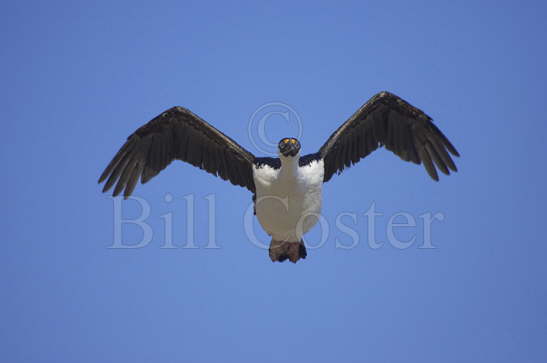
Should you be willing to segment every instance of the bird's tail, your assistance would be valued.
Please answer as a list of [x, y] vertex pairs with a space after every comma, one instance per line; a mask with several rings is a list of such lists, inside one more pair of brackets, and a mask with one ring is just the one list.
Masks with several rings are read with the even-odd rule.
[[300, 258], [305, 259], [307, 255], [307, 252], [304, 244], [302, 240], [298, 242], [277, 241], [272, 239], [269, 249], [269, 256], [274, 263], [275, 261], [282, 262], [288, 259], [295, 264]]

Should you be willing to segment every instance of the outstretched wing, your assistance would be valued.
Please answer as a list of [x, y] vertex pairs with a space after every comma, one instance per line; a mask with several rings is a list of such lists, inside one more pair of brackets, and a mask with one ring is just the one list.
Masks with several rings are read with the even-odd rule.
[[185, 108], [179, 107], [173, 107], [153, 119], [130, 135], [99, 178], [99, 183], [107, 180], [102, 192], [107, 191], [116, 183], [113, 193], [114, 197], [122, 192], [125, 198], [131, 195], [139, 178], [143, 184], [155, 176], [175, 159], [182, 160], [231, 182], [232, 184], [242, 186], [254, 192], [254, 183], [252, 173], [252, 164], [254, 160], [254, 155], [247, 151], [233, 140]]
[[450, 155], [460, 156], [458, 152], [448, 139], [432, 122], [431, 118], [396, 95], [383, 91], [374, 96], [332, 134], [325, 144], [320, 149], [319, 154], [324, 160], [324, 182], [329, 181], [334, 173], [340, 173], [344, 168], [349, 167], [368, 155], [379, 147], [384, 146], [405, 161], [409, 161], [419, 164], [423, 164], [428, 173], [434, 180], [438, 181], [438, 175], [436, 167], [449, 176], [450, 170], [458, 171]]

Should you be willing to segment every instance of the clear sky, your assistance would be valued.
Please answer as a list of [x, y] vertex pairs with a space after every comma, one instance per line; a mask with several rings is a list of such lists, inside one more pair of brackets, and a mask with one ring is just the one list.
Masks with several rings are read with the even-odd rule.
[[[547, 95], [545, 2], [535, 1], [440, 2], [436, 1], [277, 2], [96, 1], [5, 2], [1, 12], [1, 98], [3, 191], [0, 318], [0, 357], [7, 362], [349, 362], [547, 362], [547, 251], [545, 234]], [[251, 242], [243, 224], [251, 193], [177, 161], [148, 184], [138, 186], [134, 195], [147, 201], [152, 240], [141, 248], [114, 248], [115, 212], [113, 200], [97, 184], [98, 176], [130, 132], [174, 104], [187, 107], [258, 155], [262, 154], [254, 143], [260, 130], [250, 117], [262, 106], [277, 102], [290, 114], [276, 113], [262, 124], [268, 141], [296, 135], [301, 124], [303, 152], [315, 152], [335, 128], [375, 93], [385, 89], [398, 94], [431, 115], [460, 151], [459, 172], [434, 183], [422, 167], [408, 164], [382, 149], [324, 185], [324, 215], [329, 232], [321, 248], [310, 248], [308, 258], [296, 264], [270, 262], [266, 251]], [[136, 225], [122, 225], [123, 244], [136, 246], [144, 234]], [[122, 202], [123, 218], [137, 218], [143, 211], [135, 199]], [[402, 212], [392, 223], [414, 218], [416, 226], [390, 230], [390, 217]], [[172, 217], [172, 248], [166, 248], [165, 222]], [[320, 227], [305, 237], [310, 245], [320, 244]], [[421, 215], [442, 215], [427, 228]], [[365, 213], [373, 206], [380, 215], [372, 223]], [[356, 234], [351, 235], [335, 224], [338, 218]], [[258, 240], [268, 242], [254, 220]], [[428, 233], [433, 248], [423, 248]], [[190, 231], [196, 248], [188, 248]], [[376, 246], [368, 238], [374, 228]], [[392, 239], [411, 242], [402, 247]]]

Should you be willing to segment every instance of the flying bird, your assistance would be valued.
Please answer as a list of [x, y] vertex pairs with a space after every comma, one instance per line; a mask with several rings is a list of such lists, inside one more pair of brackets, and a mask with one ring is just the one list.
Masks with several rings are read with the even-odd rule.
[[99, 183], [105, 182], [103, 193], [114, 186], [113, 196], [123, 193], [125, 199], [132, 194], [139, 178], [144, 185], [174, 160], [185, 161], [235, 185], [247, 188], [252, 193], [256, 216], [263, 229], [272, 237], [269, 249], [270, 260], [282, 262], [288, 259], [294, 263], [308, 255], [302, 238], [317, 222], [317, 218], [309, 218], [320, 214], [322, 201], [322, 184], [382, 146], [391, 151], [405, 161], [422, 164], [432, 179], [439, 181], [437, 169], [447, 175], [458, 170], [450, 154], [459, 156], [458, 151], [425, 113], [394, 94], [384, 91], [372, 97], [332, 134], [318, 152], [301, 156], [301, 142], [295, 138], [287, 137], [280, 140], [278, 146], [278, 157], [257, 157], [233, 140], [187, 109], [180, 107], [170, 108], [139, 128], [130, 135], [99, 178]]

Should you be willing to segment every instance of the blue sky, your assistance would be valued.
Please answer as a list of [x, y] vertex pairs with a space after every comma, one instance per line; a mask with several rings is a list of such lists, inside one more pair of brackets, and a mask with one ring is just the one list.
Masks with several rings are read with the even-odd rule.
[[[538, 2], [485, 1], [472, 3], [425, 1], [293, 2], [105, 2], [28, 2], [3, 4], [0, 37], [3, 43], [1, 96], [3, 187], [3, 238], [0, 268], [2, 284], [0, 354], [8, 362], [284, 362], [409, 362], [544, 362], [547, 358], [547, 274], [544, 216], [547, 94], [545, 4]], [[252, 113], [271, 101], [289, 105], [301, 119], [303, 151], [315, 152], [335, 128], [375, 93], [386, 88], [429, 113], [461, 152], [458, 173], [433, 183], [422, 168], [404, 162], [382, 149], [324, 185], [324, 218], [332, 227], [340, 213], [354, 213], [343, 221], [357, 232], [360, 242], [352, 249], [337, 248], [335, 243], [350, 244], [350, 237], [334, 227], [323, 247], [309, 250], [309, 258], [297, 264], [271, 264], [266, 251], [251, 244], [244, 230], [243, 217], [252, 196], [246, 191], [177, 161], [134, 194], [149, 204], [152, 242], [139, 249], [113, 249], [114, 204], [95, 181], [127, 136], [142, 124], [174, 104], [187, 107], [258, 155], [247, 132]], [[402, 250], [387, 242], [388, 218], [399, 211], [415, 217], [418, 226], [395, 232], [401, 241], [416, 237], [417, 241]], [[265, 131], [272, 140], [295, 134], [295, 124], [271, 117]], [[383, 214], [374, 224], [381, 247], [372, 249], [366, 241], [370, 227], [364, 214], [372, 204]], [[420, 248], [425, 235], [421, 215], [440, 212], [445, 219], [432, 223], [432, 248]], [[195, 249], [187, 249], [187, 198], [194, 198]], [[207, 248], [210, 194], [215, 197], [215, 249]], [[143, 232], [133, 225], [123, 225], [123, 237], [127, 244], [139, 242]], [[175, 248], [165, 249], [164, 220], [171, 213]], [[124, 217], [135, 218], [142, 212], [134, 199], [122, 203]], [[320, 228], [305, 237], [308, 243], [318, 243]], [[174, 197], [170, 203], [163, 199], [168, 191]], [[266, 240], [264, 232], [255, 230], [259, 239]]]

